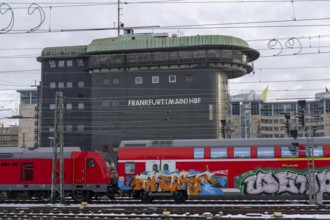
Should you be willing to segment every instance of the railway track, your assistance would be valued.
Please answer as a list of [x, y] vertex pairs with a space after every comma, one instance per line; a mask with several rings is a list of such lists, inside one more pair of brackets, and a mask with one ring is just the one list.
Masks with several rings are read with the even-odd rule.
[[[192, 204], [190, 205], [199, 204], [201, 205], [206, 204], [221, 204], [225, 205], [236, 204], [291, 204], [308, 204], [308, 200], [304, 199], [262, 199], [207, 199], [203, 200], [199, 199], [190, 199], [185, 201], [184, 204]], [[137, 205], [141, 204], [141, 200], [135, 199], [123, 198], [114, 200], [106, 199], [99, 199], [88, 202], [90, 204], [110, 205], [121, 204], [128, 204]], [[46, 204], [36, 198], [34, 199], [0, 199], [0, 207], [2, 203], [3, 204]], [[175, 204], [174, 200], [166, 199], [163, 200], [157, 199], [148, 204]], [[70, 198], [65, 198], [65, 204], [67, 205], [74, 204], [78, 204]], [[323, 200], [323, 205], [330, 205], [330, 199]]]
[[301, 216], [304, 216], [304, 219], [318, 219], [322, 217], [329, 220], [330, 214], [330, 205], [326, 205], [318, 206], [292, 202], [284, 203], [265, 204], [259, 201], [259, 203], [239, 203], [233, 202], [225, 204], [221, 204], [209, 201], [207, 203], [203, 201], [199, 201], [199, 203], [174, 204], [167, 201], [167, 203], [144, 204], [122, 203], [94, 204], [80, 205], [82, 204], [67, 204], [63, 205], [57, 204], [28, 204], [24, 203], [18, 204], [0, 204], [0, 219], [116, 219], [137, 219], [195, 219], [199, 218], [218, 219], [224, 219], [233, 218], [237, 219], [250, 217], [257, 218], [270, 219], [282, 214], [282, 218], [297, 219]]

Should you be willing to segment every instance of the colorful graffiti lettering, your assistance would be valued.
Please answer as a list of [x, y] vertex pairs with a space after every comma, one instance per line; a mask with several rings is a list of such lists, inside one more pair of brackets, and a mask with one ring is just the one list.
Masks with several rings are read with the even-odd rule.
[[[296, 171], [276, 171], [278, 172], [270, 171], [259, 170], [253, 174], [243, 174], [241, 177], [241, 189], [244, 194], [258, 195], [261, 194], [283, 194], [285, 193], [299, 195], [309, 194], [308, 181], [308, 172], [300, 173]], [[316, 192], [330, 193], [330, 170], [324, 170], [315, 172], [316, 186]]]
[[215, 174], [207, 171], [201, 172], [192, 170], [188, 172], [184, 171], [178, 172], [179, 171], [170, 172], [158, 171], [145, 172], [141, 174], [137, 175], [132, 178], [126, 178], [125, 182], [123, 178], [119, 178], [119, 187], [123, 190], [143, 191], [160, 192], [173, 192], [181, 190], [186, 190], [188, 195], [221, 195], [224, 193], [220, 188], [226, 185], [228, 183], [224, 177], [215, 176]]

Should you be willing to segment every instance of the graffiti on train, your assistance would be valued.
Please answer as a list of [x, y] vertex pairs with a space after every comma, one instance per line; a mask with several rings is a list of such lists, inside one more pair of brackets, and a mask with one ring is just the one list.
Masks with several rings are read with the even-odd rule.
[[124, 178], [120, 176], [118, 181], [119, 187], [123, 190], [128, 190], [139, 191], [141, 190], [155, 192], [172, 192], [180, 190], [186, 190], [189, 195], [223, 195], [221, 188], [227, 185], [226, 177], [215, 176], [217, 175], [208, 171], [200, 172], [193, 170], [187, 171], [189, 172], [183, 171], [180, 172], [176, 171], [172, 172], [166, 171], [157, 171], [145, 172], [141, 174], [134, 176], [133, 178], [129, 177]]
[[[261, 194], [288, 194], [301, 195], [309, 193], [308, 180], [308, 175], [309, 175], [307, 171], [302, 173], [295, 171], [283, 171], [257, 170], [256, 172], [243, 174], [241, 177], [240, 186], [241, 189], [244, 194], [258, 195]], [[330, 193], [330, 170], [328, 169], [326, 170], [317, 170], [314, 175], [315, 175], [316, 184], [315, 185], [316, 192]]]

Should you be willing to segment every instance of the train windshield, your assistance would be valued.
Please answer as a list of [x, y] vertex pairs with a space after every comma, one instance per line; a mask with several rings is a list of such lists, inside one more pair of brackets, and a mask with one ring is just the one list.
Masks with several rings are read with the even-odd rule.
[[108, 153], [103, 153], [105, 152], [101, 153], [104, 159], [109, 170], [116, 170], [116, 167], [111, 157]]

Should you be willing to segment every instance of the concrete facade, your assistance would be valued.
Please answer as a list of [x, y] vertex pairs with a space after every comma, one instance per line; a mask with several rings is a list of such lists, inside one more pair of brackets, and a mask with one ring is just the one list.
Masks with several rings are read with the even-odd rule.
[[84, 149], [116, 151], [121, 140], [146, 139], [219, 138], [220, 121], [226, 118], [230, 111], [230, 105], [228, 97], [228, 79], [239, 77], [252, 71], [251, 62], [258, 58], [259, 53], [248, 47], [247, 43], [240, 39], [228, 36], [207, 36], [173, 37], [148, 34], [136, 35], [131, 33], [117, 38], [98, 39], [86, 46], [61, 47], [57, 48], [45, 48], [38, 59], [42, 64], [41, 91], [40, 97], [41, 103], [40, 146], [50, 146], [49, 137], [53, 136], [53, 126], [55, 106], [55, 91], [62, 91], [64, 98], [64, 140], [65, 146], [79, 146]]

